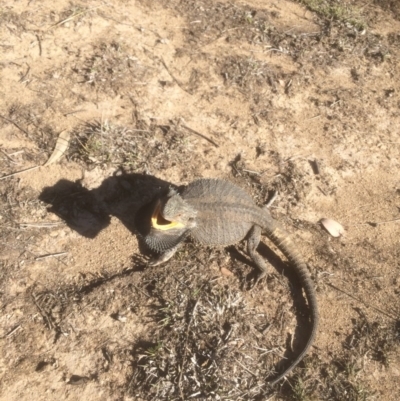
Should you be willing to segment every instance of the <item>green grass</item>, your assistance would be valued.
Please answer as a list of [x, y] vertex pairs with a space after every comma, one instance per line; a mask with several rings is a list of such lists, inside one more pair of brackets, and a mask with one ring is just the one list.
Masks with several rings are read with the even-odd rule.
[[341, 22], [350, 24], [360, 31], [366, 29], [367, 25], [361, 16], [360, 8], [355, 7], [345, 3], [331, 0], [297, 0], [304, 5], [312, 11], [316, 13], [322, 17], [327, 19]]

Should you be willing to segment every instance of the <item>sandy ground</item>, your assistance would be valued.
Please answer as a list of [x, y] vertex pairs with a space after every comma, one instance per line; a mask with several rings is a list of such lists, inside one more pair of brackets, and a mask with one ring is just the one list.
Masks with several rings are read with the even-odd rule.
[[[144, 281], [158, 272], [144, 268], [148, 255], [134, 229], [133, 214], [155, 194], [145, 190], [146, 185], [159, 188], [167, 183], [185, 184], [200, 176], [230, 179], [250, 191], [260, 205], [266, 202], [275, 190], [279, 194], [270, 211], [292, 234], [308, 264], [317, 290], [321, 321], [318, 336], [305, 366], [298, 368], [301, 379], [272, 388], [268, 399], [398, 400], [400, 396], [400, 213], [400, 11], [394, 2], [336, 2], [366, 24], [358, 27], [351, 19], [329, 20], [292, 1], [165, 1], [15, 2], [7, 0], [0, 6], [0, 166], [1, 178], [0, 241], [0, 400], [102, 400], [181, 399], [183, 394], [162, 398], [135, 386], [138, 360], [137, 344], [150, 340], [158, 324], [148, 311], [151, 295], [139, 295]], [[244, 296], [248, 304], [271, 317], [284, 305], [285, 327], [272, 333], [268, 343], [273, 348], [277, 340], [283, 355], [287, 345], [286, 336], [296, 327], [295, 306], [286, 283], [273, 268], [267, 294]], [[237, 289], [251, 267], [240, 261], [232, 262], [229, 251], [221, 251], [216, 261], [208, 263], [206, 254], [202, 268], [192, 266], [194, 275], [205, 269]], [[70, 147], [58, 162], [44, 167], [61, 132], [70, 132]], [[326, 216], [343, 224], [346, 234], [334, 239], [317, 223]], [[220, 398], [210, 393], [199, 399], [246, 399], [245, 395]], [[233, 271], [237, 281], [224, 277], [222, 267]], [[35, 166], [41, 167], [14, 175], [10, 174]], [[172, 263], [159, 269], [178, 269]], [[184, 263], [185, 252], [177, 263]], [[149, 182], [148, 176], [161, 180]]]

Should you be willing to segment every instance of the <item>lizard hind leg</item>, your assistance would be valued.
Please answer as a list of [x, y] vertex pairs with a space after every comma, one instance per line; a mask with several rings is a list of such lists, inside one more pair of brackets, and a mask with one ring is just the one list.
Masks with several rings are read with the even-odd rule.
[[258, 280], [267, 275], [268, 269], [267, 265], [263, 257], [257, 252], [257, 248], [261, 240], [261, 236], [262, 230], [260, 226], [254, 225], [251, 229], [248, 236], [247, 244], [248, 252], [251, 258], [257, 267], [260, 271], [260, 276], [259, 274]]

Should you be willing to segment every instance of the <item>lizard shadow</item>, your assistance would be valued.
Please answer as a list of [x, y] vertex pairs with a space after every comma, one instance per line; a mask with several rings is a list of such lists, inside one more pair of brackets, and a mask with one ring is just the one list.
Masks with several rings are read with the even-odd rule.
[[[71, 181], [63, 179], [50, 187], [45, 187], [39, 196], [40, 200], [48, 204], [48, 211], [55, 214], [66, 223], [66, 225], [84, 237], [93, 239], [110, 224], [112, 216], [117, 217], [132, 234], [139, 235], [145, 235], [150, 228], [150, 217], [155, 199], [170, 188], [176, 186], [168, 182], [149, 175], [121, 172], [103, 180], [97, 188], [88, 189], [83, 186], [81, 181]], [[139, 240], [139, 248], [141, 253], [148, 254], [147, 248]]]

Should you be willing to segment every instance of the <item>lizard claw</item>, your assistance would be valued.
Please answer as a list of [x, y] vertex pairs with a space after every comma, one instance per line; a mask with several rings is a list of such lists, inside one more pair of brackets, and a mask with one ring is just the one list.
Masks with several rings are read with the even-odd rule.
[[160, 258], [155, 258], [150, 260], [149, 259], [148, 266], [149, 266], [153, 267], [161, 264], [163, 262], [158, 259]]
[[149, 266], [157, 266], [168, 261], [168, 260], [172, 258], [172, 257], [176, 252], [179, 246], [176, 246], [168, 250], [163, 253], [157, 258], [153, 259], [149, 261]]

